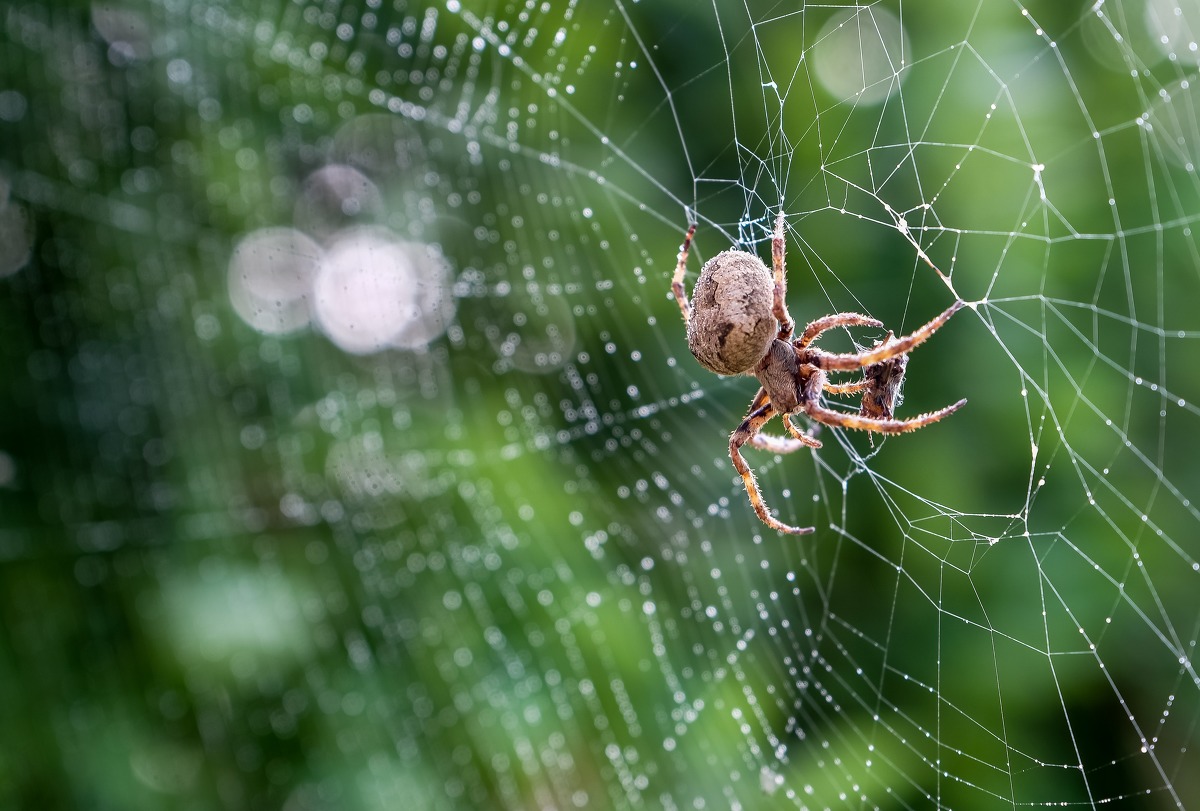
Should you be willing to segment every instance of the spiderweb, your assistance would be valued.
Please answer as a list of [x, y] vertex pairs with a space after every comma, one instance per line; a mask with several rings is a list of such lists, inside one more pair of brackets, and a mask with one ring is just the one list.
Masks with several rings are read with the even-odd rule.
[[[802, 3], [270, 1], [258, 4], [157, 2], [0, 6], [0, 442], [0, 682], [5, 688], [0, 796], [5, 807], [366, 809], [1187, 807], [1196, 804], [1200, 613], [1200, 252], [1192, 229], [1200, 213], [1199, 8], [1193, 0]], [[726, 452], [757, 383], [708, 374], [691, 359], [669, 283], [686, 226], [699, 224], [687, 284], [705, 259], [733, 245], [765, 257], [779, 208], [787, 213], [789, 305], [799, 324], [836, 311], [866, 312], [900, 335], [962, 299], [969, 305], [910, 357], [899, 419], [967, 398], [966, 408], [924, 430], [888, 440], [821, 427], [822, 449], [786, 455], [746, 450], [771, 509], [814, 535], [782, 538], [757, 521]], [[872, 346], [881, 331], [841, 329], [821, 339], [834, 352]]]

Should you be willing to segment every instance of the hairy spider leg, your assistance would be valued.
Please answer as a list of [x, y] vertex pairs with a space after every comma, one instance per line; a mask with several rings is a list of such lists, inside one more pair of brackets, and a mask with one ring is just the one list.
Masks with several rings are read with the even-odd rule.
[[832, 371], [844, 371], [867, 367], [900, 355], [906, 354], [929, 338], [938, 329], [956, 312], [964, 306], [964, 302], [959, 300], [946, 310], [918, 329], [908, 335], [883, 343], [879, 346], [859, 353], [839, 354], [808, 348], [800, 351], [804, 356], [803, 361], [823, 370]]
[[[799, 349], [804, 349], [814, 342], [821, 334], [833, 328], [857, 326], [884, 327], [881, 321], [861, 314], [845, 312], [821, 317], [808, 324], [802, 334], [792, 344]], [[859, 393], [866, 389], [869, 383], [865, 376], [862, 380], [851, 383], [832, 383], [826, 379], [824, 383], [824, 392], [840, 396]]]
[[671, 288], [674, 295], [680, 307], [685, 324], [690, 321], [690, 305], [684, 284], [687, 260], [691, 245], [697, 226], [694, 222], [689, 228], [678, 255], [677, 267], [674, 273]]
[[808, 534], [814, 531], [814, 527], [802, 528], [790, 526], [771, 516], [762, 496], [753, 473], [740, 453], [740, 448], [754, 437], [765, 424], [777, 413], [769, 402], [751, 412], [730, 437], [730, 456], [735, 468], [742, 478], [750, 501], [756, 513], [762, 521], [776, 531], [789, 534]]
[[791, 421], [790, 414], [784, 414], [780, 416], [786, 428], [792, 436], [802, 444], [812, 448], [817, 449], [822, 447], [822, 443], [811, 435], [803, 434]]
[[885, 325], [879, 320], [857, 313], [844, 312], [836, 314], [824, 316], [809, 323], [802, 334], [792, 343], [798, 348], [805, 348], [824, 332], [837, 327], [864, 326], [881, 328]]
[[858, 394], [865, 390], [869, 384], [866, 379], [850, 383], [832, 383], [827, 380], [824, 385], [824, 392], [839, 396]]
[[[755, 434], [749, 439], [747, 444], [757, 448], [780, 454], [791, 453], [803, 447], [818, 448], [822, 447], [822, 443], [813, 437], [802, 433], [791, 421], [789, 414], [782, 414], [781, 418], [791, 438], [765, 434], [760, 432]], [[752, 413], [769, 402], [769, 396], [764, 388], [760, 387], [747, 412]]]
[[844, 428], [888, 434], [896, 434], [914, 431], [936, 422], [958, 410], [968, 401], [964, 398], [953, 404], [933, 412], [929, 412], [904, 420], [871, 418], [855, 414], [831, 410], [816, 402], [806, 402], [803, 407], [805, 411], [810, 417], [823, 423]]
[[790, 339], [794, 330], [794, 322], [788, 311], [786, 303], [785, 229], [786, 221], [784, 211], [782, 207], [777, 217], [772, 242], [772, 260], [774, 280], [773, 315], [779, 324], [778, 338], [785, 341]]
[[752, 447], [781, 455], [791, 453], [805, 447], [819, 447], [819, 441], [809, 438], [802, 434], [798, 434], [796, 438], [772, 435], [759, 432], [751, 437], [746, 444]]
[[816, 449], [822, 447], [822, 443], [813, 437], [800, 432], [791, 421], [788, 415], [781, 415], [786, 428], [791, 435], [790, 437], [783, 437], [759, 432], [750, 437], [746, 444], [759, 449], [778, 454], [784, 454], [791, 453], [805, 447]]

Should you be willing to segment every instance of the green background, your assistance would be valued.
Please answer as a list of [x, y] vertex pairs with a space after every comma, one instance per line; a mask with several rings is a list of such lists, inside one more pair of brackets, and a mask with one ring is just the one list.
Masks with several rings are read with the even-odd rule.
[[[1173, 808], [1195, 797], [1197, 686], [1200, 410], [1195, 65], [1155, 49], [1143, 4], [935, 2], [876, 5], [901, 17], [911, 43], [900, 92], [878, 105], [833, 98], [811, 74], [829, 4], [346, 2], [39, 4], [7, 1], [0, 15], [0, 209], [30, 246], [28, 260], [0, 283], [0, 807], [262, 809], [1008, 807], [1040, 803]], [[820, 454], [746, 453], [781, 520], [818, 528], [813, 536], [780, 538], [758, 523], [724, 453], [756, 384], [708, 375], [691, 360], [668, 281], [688, 221], [700, 222], [691, 268], [732, 243], [768, 256], [767, 235], [780, 204], [788, 211], [790, 310], [799, 323], [839, 310], [866, 311], [897, 331], [913, 329], [960, 297], [971, 304], [910, 359], [902, 418], [967, 397], [967, 408], [935, 427], [881, 443], [824, 429]], [[344, 217], [440, 246], [454, 273], [455, 319], [427, 348], [350, 356], [313, 327], [283, 337], [257, 333], [231, 309], [226, 268], [236, 243], [255, 229], [292, 224], [306, 177], [334, 160], [355, 164], [381, 190], [381, 206]], [[338, 139], [352, 121], [396, 151], [370, 154]], [[941, 280], [897, 227], [899, 217], [948, 282]]]

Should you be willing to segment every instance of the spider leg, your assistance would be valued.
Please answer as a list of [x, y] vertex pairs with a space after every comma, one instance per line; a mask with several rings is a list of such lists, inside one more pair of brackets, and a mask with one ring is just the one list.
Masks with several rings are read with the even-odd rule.
[[803, 445], [816, 449], [822, 447], [822, 443], [810, 435], [804, 434], [794, 426], [788, 414], [783, 414], [782, 419], [788, 432], [798, 441]]
[[909, 352], [927, 339], [965, 305], [963, 301], [959, 300], [946, 310], [924, 325], [908, 335], [890, 341], [886, 341], [877, 346], [859, 353], [845, 354], [829, 353], [813, 349], [807, 350], [806, 361], [823, 370], [844, 371], [870, 366]]
[[785, 232], [786, 219], [782, 207], [777, 217], [772, 242], [772, 261], [774, 276], [773, 314], [779, 324], [778, 338], [786, 341], [790, 339], [794, 329], [794, 322], [789, 313], [786, 304]]
[[796, 438], [779, 436], [761, 433], [756, 433], [745, 443], [755, 448], [782, 455], [790, 453], [805, 447], [819, 447], [820, 443], [800, 433]]
[[814, 527], [802, 528], [790, 526], [771, 516], [762, 496], [753, 473], [740, 453], [740, 448], [754, 437], [765, 424], [777, 413], [769, 402], [751, 412], [731, 435], [729, 447], [731, 460], [743, 480], [750, 501], [756, 513], [763, 522], [777, 531], [790, 534], [806, 534], [814, 531]]
[[[761, 449], [780, 454], [790, 453], [803, 447], [818, 448], [822, 446], [821, 442], [810, 436], [802, 433], [792, 424], [788, 414], [781, 414], [782, 420], [792, 438], [775, 436], [762, 433], [755, 433], [746, 443], [752, 446]], [[747, 412], [751, 413], [771, 401], [765, 389], [760, 387]]]
[[697, 225], [693, 223], [689, 228], [678, 255], [677, 265], [672, 280], [671, 290], [680, 307], [685, 324], [689, 322], [690, 316], [690, 305], [683, 281], [685, 276], [687, 259]]
[[787, 454], [805, 447], [816, 449], [822, 447], [822, 443], [813, 437], [800, 432], [791, 422], [788, 415], [782, 415], [785, 426], [791, 435], [790, 437], [782, 437], [759, 432], [754, 434], [747, 442], [750, 446], [778, 454]]
[[882, 321], [860, 314], [847, 312], [821, 317], [808, 324], [802, 334], [793, 344], [799, 348], [805, 348], [824, 332], [830, 329], [838, 327], [860, 326], [883, 327]]
[[888, 434], [896, 434], [914, 431], [927, 426], [944, 418], [961, 408], [967, 401], [962, 399], [952, 405], [905, 420], [887, 419], [880, 419], [831, 410], [816, 402], [809, 402], [803, 407], [809, 416], [822, 423], [845, 428]]
[[764, 405], [768, 403], [770, 399], [764, 387], [760, 387], [757, 393], [751, 403], [747, 411], [747, 414], [755, 411]]
[[824, 386], [824, 392], [831, 394], [841, 396], [860, 393], [869, 387], [869, 382], [865, 379], [851, 383], [844, 383], [838, 384], [826, 382]]

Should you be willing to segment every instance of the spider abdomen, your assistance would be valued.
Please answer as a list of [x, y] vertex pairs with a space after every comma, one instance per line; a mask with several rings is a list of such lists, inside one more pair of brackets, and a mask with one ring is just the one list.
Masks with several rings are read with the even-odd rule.
[[693, 292], [691, 315], [687, 331], [689, 349], [701, 365], [713, 372], [728, 375], [751, 372], [764, 357], [778, 331], [778, 324], [772, 313], [774, 282], [770, 271], [756, 255], [743, 251], [729, 250], [717, 254], [703, 266]]

